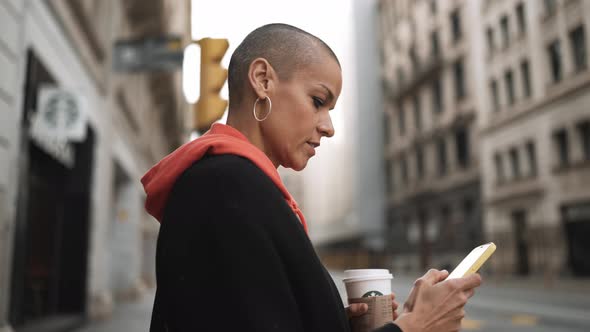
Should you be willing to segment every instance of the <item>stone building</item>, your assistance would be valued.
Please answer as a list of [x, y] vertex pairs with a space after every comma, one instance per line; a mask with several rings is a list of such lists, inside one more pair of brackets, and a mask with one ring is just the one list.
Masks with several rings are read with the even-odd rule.
[[[153, 261], [158, 224], [143, 211], [144, 195], [138, 179], [150, 166], [185, 140], [184, 115], [187, 107], [182, 97], [179, 72], [123, 73], [113, 71], [114, 42], [175, 34], [188, 43], [189, 22], [187, 2], [170, 0], [145, 1], [61, 0], [0, 0], [0, 26], [3, 32], [0, 38], [0, 100], [0, 331], [39, 330], [61, 330], [81, 322], [87, 317], [93, 318], [109, 316], [118, 299], [139, 296], [144, 288], [154, 283]], [[54, 130], [43, 136], [36, 126], [43, 119], [48, 127], [63, 128], [75, 124], [82, 134], [75, 140], [63, 140], [66, 131]], [[65, 91], [70, 98], [52, 99], [56, 90]]]
[[561, 274], [590, 275], [590, 245], [586, 238], [590, 231], [590, 85], [590, 71], [588, 67], [588, 54], [590, 18], [590, 3], [586, 1], [566, 0], [551, 0], [491, 1], [482, 1], [481, 11], [483, 19], [478, 33], [485, 42], [483, 55], [486, 66], [485, 78], [480, 87], [484, 92], [485, 103], [480, 116], [483, 183], [483, 192], [485, 199], [485, 229], [487, 237], [497, 242], [498, 251], [492, 263], [496, 271], [506, 274], [543, 274], [550, 278]]
[[391, 249], [396, 255], [395, 262], [404, 268], [420, 262], [419, 267], [446, 265], [454, 252], [462, 254], [473, 245], [486, 240], [497, 242], [498, 249], [487, 270], [501, 275], [531, 274], [543, 275], [549, 280], [563, 274], [590, 275], [589, 244], [584, 238], [590, 228], [590, 113], [588, 109], [590, 94], [588, 59], [590, 3], [576, 0], [387, 1], [382, 0], [380, 5], [383, 82], [387, 94], [384, 125], [388, 133], [385, 143], [385, 154], [390, 211]]
[[475, 83], [481, 74], [477, 64], [479, 35], [472, 27], [477, 25], [477, 1], [438, 1], [382, 0], [379, 5], [380, 41], [385, 110], [383, 124], [385, 129], [384, 148], [388, 210], [388, 249], [393, 255], [394, 270], [422, 270], [428, 267], [447, 267], [454, 264], [471, 248], [482, 241], [481, 180], [479, 149], [480, 139], [476, 124], [481, 107]]

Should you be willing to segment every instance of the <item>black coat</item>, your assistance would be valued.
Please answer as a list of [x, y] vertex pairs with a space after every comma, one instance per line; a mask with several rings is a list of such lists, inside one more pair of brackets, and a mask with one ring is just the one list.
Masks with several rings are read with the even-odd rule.
[[[157, 290], [152, 317], [150, 332], [219, 331], [260, 332], [273, 331], [289, 332], [318, 331], [349, 331], [348, 320], [339, 294], [330, 276], [320, 261], [299, 220], [285, 201], [280, 191], [264, 173], [247, 159], [231, 155], [208, 156], [189, 167], [177, 181], [167, 201], [158, 239], [156, 261]], [[400, 331], [395, 325], [391, 324], [382, 331]]]

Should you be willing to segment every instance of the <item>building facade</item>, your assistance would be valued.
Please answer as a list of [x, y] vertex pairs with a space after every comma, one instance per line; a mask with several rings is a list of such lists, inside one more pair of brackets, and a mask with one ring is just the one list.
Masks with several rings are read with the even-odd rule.
[[400, 268], [435, 266], [440, 267], [459, 260], [466, 250], [482, 241], [495, 241], [499, 248], [487, 270], [500, 275], [543, 275], [549, 279], [565, 275], [590, 275], [590, 248], [584, 238], [590, 224], [589, 171], [590, 127], [588, 105], [590, 94], [588, 59], [590, 4], [584, 1], [570, 0], [386, 1], [380, 2], [383, 83], [387, 95], [384, 122], [386, 130], [385, 155], [390, 213], [391, 249]]
[[[27, 329], [48, 330], [50, 325], [64, 328], [78, 323], [87, 317], [95, 318], [109, 315], [118, 299], [138, 296], [146, 286], [154, 283], [153, 261], [158, 224], [143, 211], [144, 195], [138, 179], [150, 166], [181, 143], [185, 137], [184, 122], [185, 105], [182, 97], [179, 73], [170, 72], [148, 73], [120, 73], [113, 70], [113, 49], [115, 41], [174, 34], [188, 37], [188, 9], [176, 1], [152, 1], [147, 4], [140, 1], [29, 1], [1, 0], [0, 5], [0, 24], [4, 32], [0, 38], [0, 168], [0, 332]], [[79, 139], [64, 142], [60, 131], [54, 131], [56, 136], [40, 136], [36, 128], [37, 119], [42, 115], [49, 124], [75, 123], [83, 129]], [[51, 90], [66, 91], [80, 100], [78, 117], [71, 117], [70, 109], [63, 106], [67, 99], [56, 99], [55, 103], [46, 102]]]
[[465, 252], [482, 241], [481, 183], [480, 158], [478, 151], [480, 140], [477, 123], [480, 110], [479, 91], [474, 87], [481, 74], [477, 49], [479, 35], [471, 27], [478, 24], [478, 3], [474, 1], [438, 1], [382, 0], [379, 4], [380, 42], [384, 96], [384, 153], [387, 194], [387, 236], [388, 250], [392, 253], [394, 269], [401, 271], [416, 271], [432, 267], [448, 267], [461, 259]]
[[483, 180], [483, 190], [485, 201], [485, 229], [487, 237], [497, 242], [498, 251], [492, 263], [495, 270], [503, 274], [542, 274], [551, 278], [566, 274], [590, 276], [590, 246], [585, 238], [590, 232], [590, 106], [590, 71], [588, 67], [590, 4], [586, 1], [564, 0], [540, 1], [523, 0], [519, 1], [483, 1], [481, 8], [483, 20], [479, 33], [485, 44], [486, 80], [482, 83], [486, 102], [480, 118]]

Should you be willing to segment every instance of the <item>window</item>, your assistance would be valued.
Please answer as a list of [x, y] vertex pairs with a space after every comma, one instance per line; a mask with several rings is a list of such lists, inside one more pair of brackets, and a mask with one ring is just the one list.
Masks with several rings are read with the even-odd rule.
[[466, 128], [461, 128], [456, 131], [455, 136], [456, 148], [457, 156], [457, 160], [460, 167], [467, 168], [469, 165], [470, 158], [469, 143], [469, 138], [468, 133]]
[[488, 51], [491, 55], [493, 53], [495, 49], [494, 32], [494, 31], [492, 27], [488, 27], [486, 33], [487, 37]]
[[419, 145], [416, 149], [416, 161], [417, 177], [419, 180], [423, 179], [425, 172], [424, 157], [423, 148]]
[[455, 95], [457, 100], [462, 100], [466, 95], [466, 90], [464, 73], [464, 69], [462, 60], [458, 60], [454, 65], [453, 68], [455, 83]]
[[533, 141], [530, 141], [526, 143], [526, 148], [529, 166], [529, 174], [532, 178], [533, 177], [537, 175], [536, 149]]
[[545, 10], [545, 11], [547, 15], [555, 13], [556, 9], [556, 0], [544, 0]]
[[445, 205], [441, 207], [440, 215], [442, 228], [443, 236], [444, 241], [448, 244], [454, 243], [455, 239], [455, 235], [454, 224], [451, 218], [451, 209], [449, 205]]
[[433, 81], [432, 86], [433, 109], [435, 114], [441, 113], [443, 110], [443, 102], [442, 98], [443, 98], [441, 82], [440, 78], [438, 78]]
[[402, 104], [400, 103], [398, 106], [398, 127], [400, 135], [401, 136], [405, 135], [405, 111]]
[[508, 17], [509, 16], [505, 15], [501, 18], [500, 23], [502, 34], [502, 47], [507, 48], [510, 42], [510, 37], [509, 24]]
[[440, 51], [440, 46], [438, 32], [436, 31], [432, 31], [431, 34], [431, 52], [432, 56], [438, 56]]
[[422, 129], [422, 121], [421, 110], [420, 99], [418, 95], [415, 95], [413, 99], [414, 117], [416, 130], [419, 131]]
[[462, 31], [460, 17], [460, 12], [458, 8], [451, 13], [451, 17], [452, 37], [454, 42], [458, 42], [462, 37]]
[[398, 86], [402, 87], [405, 83], [405, 77], [404, 72], [402, 68], [397, 68], [397, 76]]
[[524, 2], [523, 4], [522, 2], [517, 5], [516, 9], [516, 13], [519, 30], [519, 34], [524, 34], [526, 31], [526, 26], [525, 13]]
[[417, 53], [416, 48], [415, 46], [411, 46], [409, 50], [409, 55], [414, 73], [418, 72], [419, 68], [419, 61]]
[[383, 117], [384, 142], [387, 146], [391, 140], [391, 134], [390, 125], [391, 127], [390, 115], [388, 112], [384, 112]]
[[406, 185], [409, 183], [408, 169], [407, 160], [404, 154], [401, 157], [401, 173], [403, 184]]
[[514, 84], [513, 74], [511, 70], [507, 70], [509, 71], [506, 71], [504, 76], [506, 88], [507, 97], [507, 101], [508, 105], [513, 105], [515, 101], [515, 97]]
[[554, 133], [554, 140], [557, 151], [557, 153], [559, 160], [558, 164], [560, 167], [564, 167], [568, 165], [569, 161], [569, 143], [567, 133], [565, 129], [560, 129]]
[[386, 190], [388, 194], [394, 193], [393, 192], [394, 185], [393, 174], [393, 162], [390, 160], [386, 160], [385, 166], [386, 184]]
[[463, 219], [466, 224], [469, 224], [473, 222], [474, 213], [474, 203], [472, 199], [470, 198], [465, 198], [462, 203], [463, 213], [464, 219]]
[[590, 161], [590, 121], [585, 121], [579, 124], [578, 125], [578, 129], [582, 145], [584, 158], [586, 161]]
[[498, 111], [500, 107], [499, 94], [497, 81], [494, 78], [490, 83], [490, 91], [492, 99], [493, 107], [493, 111]]
[[438, 159], [438, 165], [439, 175], [445, 175], [447, 172], [447, 162], [446, 145], [444, 139], [439, 139], [437, 143]]
[[437, 10], [437, 3], [436, 5], [437, 0], [431, 0], [430, 3], [430, 8], [431, 14], [436, 14]]
[[521, 173], [519, 156], [518, 151], [516, 148], [511, 148], [509, 152], [511, 168], [512, 170], [512, 177], [513, 179], [517, 179], [521, 177]]
[[531, 97], [532, 93], [530, 75], [530, 70], [529, 61], [527, 60], [523, 60], [520, 65], [521, 74], [522, 78], [523, 90], [523, 95], [527, 98]]
[[575, 70], [578, 72], [585, 70], [587, 67], [587, 58], [585, 34], [584, 26], [580, 26], [570, 32], [570, 39], [572, 47], [572, 54], [573, 52]]
[[496, 174], [497, 182], [500, 183], [504, 182], [505, 178], [505, 174], [503, 164], [503, 159], [501, 154], [500, 153], [496, 153], [494, 157], [494, 159], [496, 170]]
[[559, 82], [562, 78], [562, 66], [561, 59], [560, 44], [558, 39], [548, 46], [548, 51], [549, 59], [551, 70], [551, 75], [553, 83]]

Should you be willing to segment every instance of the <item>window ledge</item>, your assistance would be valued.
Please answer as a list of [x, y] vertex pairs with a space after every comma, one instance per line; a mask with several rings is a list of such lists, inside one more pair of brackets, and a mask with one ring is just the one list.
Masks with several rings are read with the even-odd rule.
[[558, 175], [581, 169], [590, 168], [590, 160], [584, 159], [583, 160], [573, 161], [567, 164], [563, 165], [557, 165], [553, 167], [552, 172], [554, 175]]
[[557, 13], [557, 7], [555, 10], [551, 11], [544, 10], [541, 15], [541, 20], [545, 23], [550, 20], [555, 18]]

